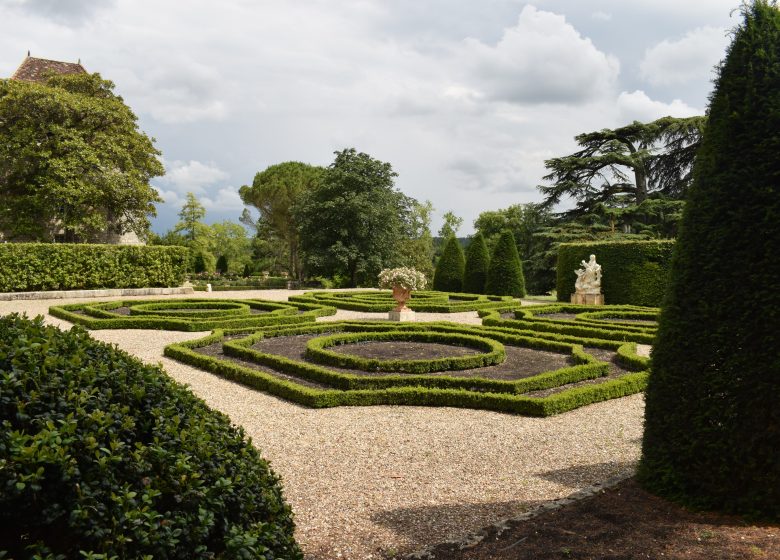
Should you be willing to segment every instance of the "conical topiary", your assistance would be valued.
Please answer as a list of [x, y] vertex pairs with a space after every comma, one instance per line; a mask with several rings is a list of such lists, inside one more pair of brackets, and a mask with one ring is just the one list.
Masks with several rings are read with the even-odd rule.
[[478, 232], [473, 237], [465, 253], [465, 265], [463, 281], [463, 292], [481, 294], [485, 293], [485, 289], [490, 260], [488, 248], [486, 243], [482, 234]]
[[251, 276], [252, 270], [249, 263], [245, 263], [242, 275], [245, 279]]
[[216, 265], [216, 271], [222, 274], [226, 274], [228, 271], [228, 261], [226, 255], [221, 255], [218, 259]]
[[496, 295], [510, 295], [516, 297], [525, 297], [525, 289], [522, 265], [515, 242], [514, 236], [511, 231], [505, 230], [501, 235], [496, 245], [490, 262], [485, 290], [487, 294]]
[[462, 291], [462, 287], [465, 263], [465, 259], [463, 251], [458, 241], [454, 236], [450, 236], [447, 241], [441, 256], [437, 262], [434, 274], [433, 286], [434, 290], [449, 292], [458, 292]]
[[696, 506], [780, 519], [780, 290], [777, 283], [780, 278], [780, 13], [774, 3], [759, 0], [743, 8], [744, 21], [736, 31], [710, 97], [709, 118], [697, 158], [672, 265], [670, 285], [662, 310], [646, 397], [645, 428], [639, 475], [642, 485], [655, 493]]
[[193, 262], [193, 269], [195, 273], [201, 273], [206, 271], [206, 262], [203, 254], [199, 252], [195, 256]]

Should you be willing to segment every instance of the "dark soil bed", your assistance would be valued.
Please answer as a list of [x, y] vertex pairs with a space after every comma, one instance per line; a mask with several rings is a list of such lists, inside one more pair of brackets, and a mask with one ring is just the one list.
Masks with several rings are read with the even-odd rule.
[[559, 387], [525, 393], [525, 396], [540, 398], [574, 388], [589, 385], [599, 384], [612, 380], [631, 372], [614, 361], [617, 352], [599, 348], [585, 347], [584, 350], [591, 355], [601, 361], [609, 362], [610, 366], [608, 375], [594, 379], [590, 379], [569, 384]]
[[636, 319], [614, 317], [614, 318], [598, 320], [593, 322], [607, 322], [611, 321], [621, 323], [629, 323], [641, 325], [656, 326], [659, 324], [656, 320]]
[[[185, 308], [181, 309], [170, 309], [162, 310], [161, 312], [165, 317], [165, 313], [175, 312], [176, 314], [193, 313], [204, 311], [201, 309], [192, 309]], [[105, 310], [111, 313], [119, 315], [127, 316], [131, 315], [131, 308], [124, 306], [113, 309]], [[250, 314], [255, 315], [265, 314], [269, 311], [260, 309], [250, 309]], [[237, 315], [236, 317], [241, 317]]]
[[366, 342], [332, 346], [329, 350], [340, 353], [359, 356], [365, 358], [387, 360], [393, 359], [412, 360], [424, 360], [478, 354], [478, 350], [468, 347], [435, 343], [420, 343], [400, 341], [386, 342]]
[[284, 380], [294, 382], [307, 387], [321, 389], [329, 389], [329, 386], [286, 374], [256, 363], [231, 356], [225, 355], [222, 350], [222, 342], [218, 342], [207, 346], [192, 349], [195, 352], [235, 363], [246, 367], [267, 373]]
[[[490, 379], [509, 380], [519, 379], [572, 365], [570, 357], [564, 354], [533, 349], [505, 345], [506, 359], [503, 363], [493, 366], [463, 370], [428, 373], [432, 376], [441, 375], [457, 377], [481, 377]], [[319, 333], [314, 335], [301, 335], [282, 337], [269, 337], [258, 342], [251, 347], [261, 352], [284, 356], [296, 360], [307, 361], [304, 357], [307, 341], [313, 338], [324, 336], [330, 333]], [[400, 356], [396, 345], [428, 346], [427, 343], [384, 342], [380, 343], [372, 343], [372, 357], [382, 359], [392, 359]], [[388, 372], [367, 372], [359, 370], [326, 366], [330, 369], [366, 376], [387, 376]], [[470, 349], [449, 345], [431, 345], [445, 347], [449, 353], [455, 349], [466, 350]], [[411, 351], [413, 356], [421, 355], [429, 350], [419, 348]], [[346, 345], [347, 352], [363, 344]], [[443, 355], [455, 355], [450, 353]]]
[[486, 538], [475, 546], [460, 551], [459, 546], [448, 543], [435, 547], [430, 558], [438, 560], [554, 560], [565, 559], [590, 560], [625, 560], [644, 559], [695, 560], [758, 559], [775, 560], [780, 558], [780, 525], [764, 523], [753, 524], [736, 517], [704, 512], [692, 512], [644, 491], [631, 479], [596, 495], [527, 520], [509, 523], [509, 529], [498, 535], [495, 529], [488, 529]]
[[542, 313], [540, 314], [534, 314], [533, 317], [538, 318], [546, 319], [565, 320], [576, 320], [576, 314], [572, 313]]

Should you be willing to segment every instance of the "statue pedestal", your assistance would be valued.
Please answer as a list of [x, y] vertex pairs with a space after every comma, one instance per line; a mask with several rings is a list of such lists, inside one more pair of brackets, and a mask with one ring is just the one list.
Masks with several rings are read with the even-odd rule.
[[571, 296], [571, 304], [596, 305], [605, 305], [604, 296], [603, 294], [573, 293]]
[[389, 320], [394, 321], [407, 322], [411, 322], [415, 321], [415, 312], [409, 308], [402, 310], [391, 310], [389, 313]]

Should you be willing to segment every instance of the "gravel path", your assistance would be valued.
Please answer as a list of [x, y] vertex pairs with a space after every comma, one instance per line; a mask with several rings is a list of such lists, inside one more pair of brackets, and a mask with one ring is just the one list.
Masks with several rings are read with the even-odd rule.
[[[485, 526], [607, 478], [632, 471], [639, 456], [644, 405], [641, 394], [601, 403], [543, 420], [484, 411], [443, 408], [376, 406], [311, 410], [244, 387], [161, 356], [164, 345], [202, 336], [198, 333], [134, 330], [103, 330], [92, 333], [95, 338], [116, 344], [147, 362], [161, 363], [175, 380], [187, 384], [211, 406], [228, 414], [235, 423], [243, 426], [283, 480], [286, 496], [296, 513], [297, 537], [308, 559], [360, 559], [381, 558], [470, 534]], [[16, 311], [45, 315], [50, 305], [84, 300], [0, 301], [0, 315]], [[285, 300], [291, 291], [198, 292], [195, 297]], [[418, 320], [450, 320], [479, 325], [476, 312], [445, 315], [417, 313]], [[332, 320], [351, 318], [379, 319], [384, 315], [341, 311]], [[47, 315], [47, 321], [66, 328], [70, 324]]]

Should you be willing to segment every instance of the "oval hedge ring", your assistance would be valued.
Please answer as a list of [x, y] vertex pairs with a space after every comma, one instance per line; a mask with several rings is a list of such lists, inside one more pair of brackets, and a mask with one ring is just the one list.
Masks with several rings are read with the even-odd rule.
[[[412, 332], [390, 331], [388, 332], [369, 332], [336, 334], [312, 339], [307, 344], [306, 357], [321, 364], [370, 371], [402, 372], [415, 374], [477, 368], [502, 363], [506, 356], [504, 346], [499, 341], [472, 335], [453, 333], [431, 332]], [[381, 360], [328, 350], [331, 346], [354, 344], [362, 342], [388, 342], [395, 341], [444, 344], [471, 348], [481, 352], [476, 354], [421, 360]]]

